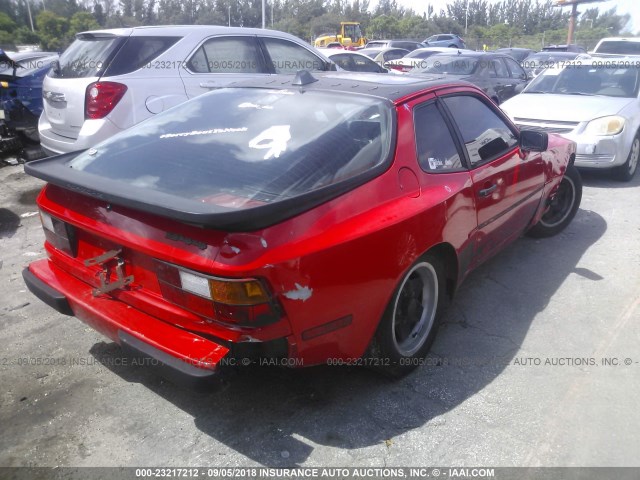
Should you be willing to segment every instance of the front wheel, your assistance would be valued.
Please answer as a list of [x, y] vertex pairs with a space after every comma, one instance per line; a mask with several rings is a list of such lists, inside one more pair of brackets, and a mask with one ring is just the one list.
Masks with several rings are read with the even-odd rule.
[[404, 376], [418, 366], [426, 355], [436, 335], [438, 318], [446, 299], [444, 278], [442, 265], [438, 258], [427, 254], [415, 263], [405, 274], [399, 283], [386, 309], [369, 349], [369, 355], [372, 359], [372, 366], [383, 373], [392, 377]]
[[640, 131], [635, 137], [632, 143], [631, 149], [626, 161], [624, 164], [612, 169], [613, 178], [617, 180], [626, 182], [632, 180], [636, 172], [640, 155]]
[[544, 214], [538, 223], [527, 232], [528, 235], [536, 238], [547, 237], [555, 235], [564, 229], [573, 219], [580, 205], [582, 194], [582, 181], [579, 173], [574, 165], [570, 165], [567, 169], [555, 195], [551, 200]]

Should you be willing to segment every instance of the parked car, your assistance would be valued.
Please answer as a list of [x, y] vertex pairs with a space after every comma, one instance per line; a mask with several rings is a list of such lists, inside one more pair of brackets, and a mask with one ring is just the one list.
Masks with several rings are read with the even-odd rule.
[[358, 52], [367, 56], [372, 59], [379, 64], [384, 67], [387, 62], [401, 58], [407, 55], [409, 52], [408, 50], [399, 48], [366, 48], [358, 50]]
[[640, 37], [610, 37], [608, 38], [604, 38], [600, 40], [594, 49], [593, 54], [635, 55], [640, 55]]
[[609, 169], [618, 180], [630, 181], [636, 172], [640, 153], [640, 66], [635, 59], [629, 57], [603, 62], [597, 59], [584, 59], [574, 64], [558, 65], [550, 67], [533, 80], [521, 94], [501, 106], [521, 128], [533, 129], [541, 131], [559, 133], [577, 143], [576, 166], [584, 168]]
[[483, 52], [460, 51], [454, 54], [440, 54], [432, 55], [424, 61], [425, 66], [422, 70], [414, 69], [410, 74], [415, 75], [429, 75], [436, 74], [445, 75], [452, 80], [464, 80], [479, 86], [497, 105], [518, 93], [530, 79], [522, 67], [510, 56]]
[[[43, 107], [42, 92], [42, 85], [43, 79], [52, 64], [59, 58], [55, 52], [35, 52], [13, 53], [9, 55], [0, 50], [0, 152], [4, 153], [20, 151], [24, 147], [39, 142], [37, 124]], [[27, 152], [22, 154], [28, 156]]]
[[367, 49], [374, 48], [380, 49], [393, 48], [398, 48], [410, 51], [412, 51], [416, 49], [426, 47], [423, 43], [411, 40], [371, 40], [363, 47]]
[[536, 51], [531, 49], [525, 48], [518, 48], [515, 47], [511, 48], [501, 48], [494, 51], [497, 53], [508, 55], [515, 59], [516, 61], [521, 62], [530, 56], [536, 53]]
[[553, 52], [567, 52], [582, 53], [586, 53], [586, 49], [578, 45], [574, 44], [558, 44], [556, 45], [548, 45], [543, 47], [542, 51]]
[[295, 72], [302, 68], [313, 70], [327, 70], [333, 67], [328, 59], [300, 39], [288, 34], [272, 30], [209, 26], [164, 26], [160, 27], [142, 27], [86, 32], [76, 35], [76, 40], [60, 57], [60, 67], [52, 69], [43, 81], [44, 111], [38, 124], [43, 149], [51, 155], [85, 149], [162, 111], [203, 93], [253, 76]]
[[534, 77], [540, 74], [545, 69], [556, 64], [562, 64], [573, 61], [582, 54], [574, 52], [554, 52], [551, 51], [547, 52], [540, 52], [530, 55], [520, 63], [530, 77]]
[[378, 73], [388, 73], [389, 71], [369, 57], [361, 53], [353, 51], [341, 50], [333, 49], [335, 50], [323, 52], [325, 55], [341, 69], [347, 71], [361, 72]]
[[427, 47], [423, 48], [417, 49], [409, 53], [405, 56], [396, 60], [391, 60], [387, 62], [387, 66], [392, 69], [405, 73], [410, 71], [415, 68], [425, 68], [424, 60], [435, 54], [449, 52], [452, 50], [447, 47]]
[[23, 276], [31, 292], [60, 312], [76, 316], [135, 354], [148, 357], [197, 383], [213, 378], [227, 366], [264, 356], [298, 366], [361, 361], [393, 375], [405, 374], [417, 365], [433, 341], [444, 305], [469, 272], [527, 231], [534, 236], [554, 235], [568, 225], [580, 204], [581, 180], [572, 163], [575, 143], [553, 134], [519, 131], [479, 88], [445, 79], [423, 80], [408, 76], [345, 73], [315, 74], [303, 71], [294, 77], [255, 80], [237, 88], [217, 89], [156, 116], [88, 150], [28, 163], [24, 171], [49, 182], [38, 197], [48, 257], [30, 264]]
[[442, 46], [446, 47], [455, 48], [465, 49], [466, 47], [464, 41], [460, 36], [453, 34], [436, 34], [438, 35], [433, 35], [424, 40], [423, 43], [428, 46]]

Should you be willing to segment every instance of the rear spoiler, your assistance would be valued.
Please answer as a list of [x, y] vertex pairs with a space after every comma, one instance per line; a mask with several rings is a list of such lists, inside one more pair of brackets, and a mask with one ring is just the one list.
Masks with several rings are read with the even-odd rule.
[[191, 200], [161, 192], [136, 187], [127, 183], [73, 169], [67, 166], [68, 162], [83, 151], [78, 151], [34, 161], [25, 164], [24, 169], [25, 173], [68, 190], [98, 199], [105, 202], [167, 218], [198, 227], [226, 231], [249, 232], [263, 229], [284, 221], [329, 201], [365, 183], [379, 175], [389, 167], [389, 162], [384, 162], [370, 170], [343, 181], [305, 193], [260, 206], [240, 210]]

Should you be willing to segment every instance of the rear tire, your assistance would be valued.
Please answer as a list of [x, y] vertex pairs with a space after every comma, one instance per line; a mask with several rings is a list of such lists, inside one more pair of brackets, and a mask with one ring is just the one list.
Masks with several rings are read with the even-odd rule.
[[573, 219], [580, 205], [582, 194], [582, 181], [579, 172], [572, 163], [567, 169], [558, 189], [554, 197], [540, 221], [527, 232], [527, 235], [537, 238], [549, 237], [555, 235], [564, 229]]
[[403, 377], [422, 364], [436, 336], [440, 315], [446, 303], [444, 268], [439, 258], [430, 254], [426, 254], [410, 267], [400, 281], [385, 311], [369, 348], [368, 356], [372, 368], [390, 377], [397, 378]]
[[632, 180], [636, 172], [640, 156], [640, 131], [634, 138], [628, 158], [624, 164], [612, 169], [612, 175], [615, 180], [627, 182]]

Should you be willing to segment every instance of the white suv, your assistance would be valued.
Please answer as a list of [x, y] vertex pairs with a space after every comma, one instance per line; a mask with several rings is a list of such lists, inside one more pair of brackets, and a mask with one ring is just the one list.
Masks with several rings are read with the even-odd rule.
[[47, 75], [43, 84], [44, 109], [38, 125], [42, 149], [50, 155], [85, 149], [151, 116], [210, 90], [258, 75], [293, 73], [300, 69], [315, 70], [332, 70], [336, 67], [328, 59], [298, 38], [288, 34], [272, 30], [211, 26], [159, 26], [93, 31], [80, 33]]

